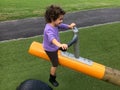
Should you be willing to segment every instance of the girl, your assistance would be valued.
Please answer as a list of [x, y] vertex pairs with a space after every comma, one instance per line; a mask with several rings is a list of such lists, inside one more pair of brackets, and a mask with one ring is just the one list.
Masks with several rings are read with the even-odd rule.
[[59, 29], [72, 29], [75, 25], [75, 23], [71, 23], [70, 25], [61, 23], [63, 22], [63, 18], [65, 14], [65, 11], [60, 8], [59, 6], [52, 5], [50, 6], [46, 9], [45, 15], [46, 25], [44, 31], [43, 46], [44, 49], [46, 53], [50, 59], [50, 60], [52, 64], [52, 65], [50, 69], [50, 76], [49, 80], [54, 87], [55, 85], [55, 87], [59, 85], [59, 84], [56, 80], [56, 70], [58, 66], [58, 50], [60, 47], [64, 50], [66, 50], [68, 48], [67, 44], [64, 44], [60, 43], [59, 34]]

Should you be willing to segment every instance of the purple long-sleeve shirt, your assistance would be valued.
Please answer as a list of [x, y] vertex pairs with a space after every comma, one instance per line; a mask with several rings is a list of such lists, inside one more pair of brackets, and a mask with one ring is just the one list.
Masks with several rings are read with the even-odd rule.
[[65, 24], [61, 23], [63, 24], [58, 25], [60, 26], [54, 27], [49, 24], [46, 24], [44, 31], [43, 44], [43, 46], [44, 50], [49, 51], [54, 51], [58, 50], [58, 47], [52, 43], [52, 40], [55, 39], [59, 42], [60, 42], [59, 33], [59, 29], [68, 29], [68, 25], [66, 24]]

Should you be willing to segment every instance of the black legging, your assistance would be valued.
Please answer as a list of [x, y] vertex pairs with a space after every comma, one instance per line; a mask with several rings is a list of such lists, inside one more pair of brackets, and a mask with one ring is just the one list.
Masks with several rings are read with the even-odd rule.
[[45, 51], [50, 59], [50, 60], [52, 63], [53, 67], [57, 67], [59, 63], [58, 62], [58, 50], [56, 51], [51, 52], [49, 51]]

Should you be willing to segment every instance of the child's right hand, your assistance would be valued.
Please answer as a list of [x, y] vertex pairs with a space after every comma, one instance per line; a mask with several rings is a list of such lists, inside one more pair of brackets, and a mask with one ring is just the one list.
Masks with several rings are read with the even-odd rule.
[[62, 50], [67, 50], [68, 49], [68, 45], [66, 44], [61, 44], [60, 48], [62, 48]]

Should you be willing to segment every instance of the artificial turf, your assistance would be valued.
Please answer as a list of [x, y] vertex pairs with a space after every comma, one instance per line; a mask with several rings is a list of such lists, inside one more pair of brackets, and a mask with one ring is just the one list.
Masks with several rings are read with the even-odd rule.
[[120, 7], [120, 1], [118, 0], [103, 0], [105, 1], [101, 0], [28, 0], [30, 1], [26, 0], [0, 0], [0, 21], [12, 20], [15, 19], [13, 20], [24, 18], [36, 17], [43, 16], [45, 11], [46, 7], [52, 4], [59, 5], [67, 12], [71, 12], [76, 11], [92, 9], [101, 8], [109, 8]]
[[[28, 54], [28, 50], [31, 43], [34, 41], [42, 42], [42, 40], [43, 36], [36, 36], [38, 37], [10, 41], [4, 42], [0, 42], [0, 90], [15, 90], [16, 87], [23, 81], [27, 79], [36, 79], [41, 80], [47, 83], [56, 90], [119, 90], [120, 88], [120, 87], [102, 81], [83, 74], [79, 72], [60, 66], [58, 67], [57, 74], [57, 80], [59, 81], [60, 85], [59, 87], [55, 88], [48, 82], [50, 65], [51, 65], [49, 62], [44, 60]], [[79, 33], [80, 45], [79, 50], [80, 48], [80, 56], [93, 60], [95, 62], [100, 63], [106, 66], [120, 70], [120, 54], [120, 37], [119, 39], [120, 33], [120, 23], [114, 23], [112, 24], [103, 25], [92, 27], [79, 29]], [[68, 32], [60, 33], [61, 41], [61, 42], [65, 43], [69, 41], [72, 37], [72, 30]], [[72, 53], [73, 53], [73, 50], [71, 46], [68, 51]]]

